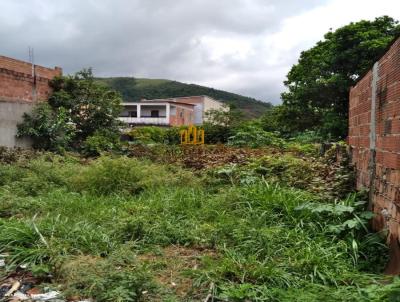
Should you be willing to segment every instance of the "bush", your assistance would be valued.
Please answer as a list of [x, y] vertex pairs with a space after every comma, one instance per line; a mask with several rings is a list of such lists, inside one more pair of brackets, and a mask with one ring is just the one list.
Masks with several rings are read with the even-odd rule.
[[60, 152], [70, 148], [70, 145], [74, 136], [74, 128], [70, 122], [68, 115], [68, 111], [62, 107], [53, 109], [47, 102], [41, 102], [36, 105], [31, 114], [24, 113], [24, 122], [18, 125], [18, 136], [20, 137], [27, 136], [33, 139], [33, 147], [36, 149], [41, 149]]
[[220, 125], [214, 125], [210, 123], [205, 123], [203, 127], [205, 132], [205, 142], [206, 144], [210, 144], [227, 143], [229, 138], [233, 135], [234, 131], [232, 128], [226, 126]]
[[18, 125], [18, 136], [27, 136], [32, 138], [34, 143], [34, 148], [60, 152], [68, 150], [80, 151], [83, 144], [87, 138], [93, 136], [100, 129], [118, 133], [120, 124], [117, 118], [122, 109], [120, 105], [122, 98], [117, 92], [110, 90], [106, 87], [95, 82], [91, 69], [78, 72], [73, 76], [57, 77], [50, 82], [54, 92], [49, 98], [48, 102], [40, 102], [36, 105], [31, 114], [24, 114], [24, 121]]
[[119, 149], [121, 145], [119, 138], [119, 133], [103, 130], [97, 130], [93, 135], [88, 137], [83, 143], [82, 149], [84, 154], [88, 156], [95, 156], [99, 155], [103, 152], [115, 151]]
[[242, 147], [247, 147], [256, 148], [265, 146], [278, 147], [280, 148], [284, 146], [284, 141], [275, 134], [270, 132], [265, 131], [260, 128], [253, 126], [249, 126], [239, 130], [234, 136], [229, 137], [228, 141], [228, 145]]
[[290, 139], [291, 141], [302, 144], [318, 143], [322, 143], [324, 141], [324, 137], [317, 131], [311, 130], [306, 130], [306, 131], [299, 133], [295, 136]]
[[168, 167], [150, 163], [149, 161], [136, 159], [125, 157], [112, 158], [112, 157], [103, 156], [98, 159], [82, 170], [80, 174], [71, 179], [71, 185], [73, 190], [86, 191], [96, 195], [123, 194], [137, 194], [145, 189], [174, 184], [178, 183], [182, 177], [190, 177], [190, 174], [177, 169], [174, 171], [169, 170]]
[[143, 127], [135, 127], [127, 133], [128, 135], [134, 142], [148, 144], [152, 143], [167, 144], [171, 145], [180, 143], [180, 130], [183, 128], [177, 127], [164, 128], [155, 126], [145, 126]]
[[166, 143], [170, 145], [176, 145], [180, 144], [180, 131], [185, 127], [169, 127], [171, 128], [166, 128], [164, 134], [164, 143]]
[[24, 196], [27, 195], [35, 196], [48, 190], [54, 187], [59, 187], [66, 186], [69, 178], [79, 170], [79, 165], [77, 165], [77, 159], [71, 156], [59, 156], [49, 153], [45, 153], [32, 160], [25, 162], [24, 161], [11, 165], [4, 165], [0, 164], [0, 185], [6, 185], [13, 190], [15, 194]]
[[135, 127], [131, 130], [130, 130], [128, 134], [133, 140], [134, 141], [145, 143], [163, 143], [164, 141], [164, 131], [165, 130], [160, 127], [150, 126], [147, 126], [143, 127]]
[[144, 291], [148, 291], [154, 287], [151, 281], [151, 276], [138, 262], [135, 255], [128, 246], [124, 246], [116, 250], [109, 257], [104, 258], [89, 256], [80, 256], [72, 257], [63, 263], [58, 273], [58, 280], [63, 283], [69, 296], [76, 296], [91, 297], [95, 299], [99, 302], [113, 302], [140, 301]]

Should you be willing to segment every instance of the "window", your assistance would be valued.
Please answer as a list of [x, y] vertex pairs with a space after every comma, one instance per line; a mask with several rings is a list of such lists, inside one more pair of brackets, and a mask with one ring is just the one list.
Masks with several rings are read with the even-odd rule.
[[180, 111], [180, 117], [183, 118], [183, 111]]
[[120, 117], [129, 117], [129, 112], [127, 111], [123, 111], [120, 115]]
[[129, 117], [135, 117], [136, 119], [137, 115], [137, 111], [130, 111], [129, 113]]
[[151, 110], [151, 117], [159, 117], [159, 110]]

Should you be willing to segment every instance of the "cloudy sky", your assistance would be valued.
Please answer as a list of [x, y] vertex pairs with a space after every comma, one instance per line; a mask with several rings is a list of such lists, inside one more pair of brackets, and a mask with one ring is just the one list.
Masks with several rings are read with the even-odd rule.
[[28, 61], [28, 46], [34, 47], [36, 63], [47, 66], [62, 66], [65, 73], [73, 73], [85, 67], [93, 67], [96, 76], [128, 76], [170, 79], [199, 84], [243, 94], [274, 103], [279, 103], [279, 95], [284, 89], [282, 82], [291, 66], [296, 62], [301, 51], [313, 46], [327, 31], [361, 19], [371, 19], [386, 14], [400, 20], [400, 0], [164, 0], [0, 0], [0, 54]]

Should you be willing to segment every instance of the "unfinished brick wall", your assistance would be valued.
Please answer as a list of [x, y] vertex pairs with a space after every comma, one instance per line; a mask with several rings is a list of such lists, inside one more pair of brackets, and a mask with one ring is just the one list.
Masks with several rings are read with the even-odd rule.
[[36, 65], [34, 67], [34, 77], [32, 70], [32, 64], [25, 62], [2, 56], [0, 56], [0, 101], [16, 101], [33, 102], [37, 100], [46, 100], [51, 92], [49, 85], [49, 81], [55, 77], [62, 74], [61, 68], [56, 67], [55, 69], [51, 69]]
[[400, 273], [400, 250], [399, 246], [400, 234], [400, 39], [398, 39], [387, 52], [361, 80], [350, 90], [349, 129], [349, 143], [352, 148], [352, 159], [357, 171], [357, 189], [366, 188], [370, 190], [370, 204], [376, 215], [373, 221], [373, 227], [377, 230], [387, 230], [391, 254], [391, 259], [386, 272], [396, 274]]
[[176, 108], [176, 112], [175, 115], [171, 115], [169, 119], [169, 124], [173, 126], [180, 126], [194, 124], [194, 112], [193, 108], [188, 106], [187, 108], [179, 107]]
[[29, 147], [31, 142], [28, 138], [16, 138], [17, 126], [22, 120], [23, 114], [31, 111], [36, 101], [47, 100], [51, 92], [49, 81], [56, 76], [61, 75], [62, 71], [60, 68], [51, 69], [35, 65], [33, 74], [32, 69], [32, 64], [6, 57], [0, 55], [0, 146], [13, 147]]

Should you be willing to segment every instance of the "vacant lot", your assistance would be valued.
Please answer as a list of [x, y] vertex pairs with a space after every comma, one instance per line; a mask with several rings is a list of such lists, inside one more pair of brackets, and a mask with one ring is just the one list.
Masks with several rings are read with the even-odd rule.
[[0, 168], [0, 253], [7, 253], [7, 270], [0, 271], [4, 277], [24, 267], [24, 273], [35, 279], [37, 288], [48, 286], [61, 291], [65, 297], [74, 300], [92, 298], [96, 301], [204, 301], [208, 295], [210, 301], [271, 301], [397, 301], [400, 290], [400, 281], [380, 275], [385, 263], [386, 248], [380, 235], [369, 233], [367, 221], [372, 214], [365, 211], [365, 200], [362, 195], [349, 192], [351, 176], [344, 159], [341, 164], [328, 157], [320, 158], [312, 153], [294, 151], [228, 149], [195, 151], [175, 149], [153, 155], [149, 149], [141, 153], [136, 149], [126, 156], [103, 156], [96, 159], [83, 159], [73, 155], [2, 153]]

